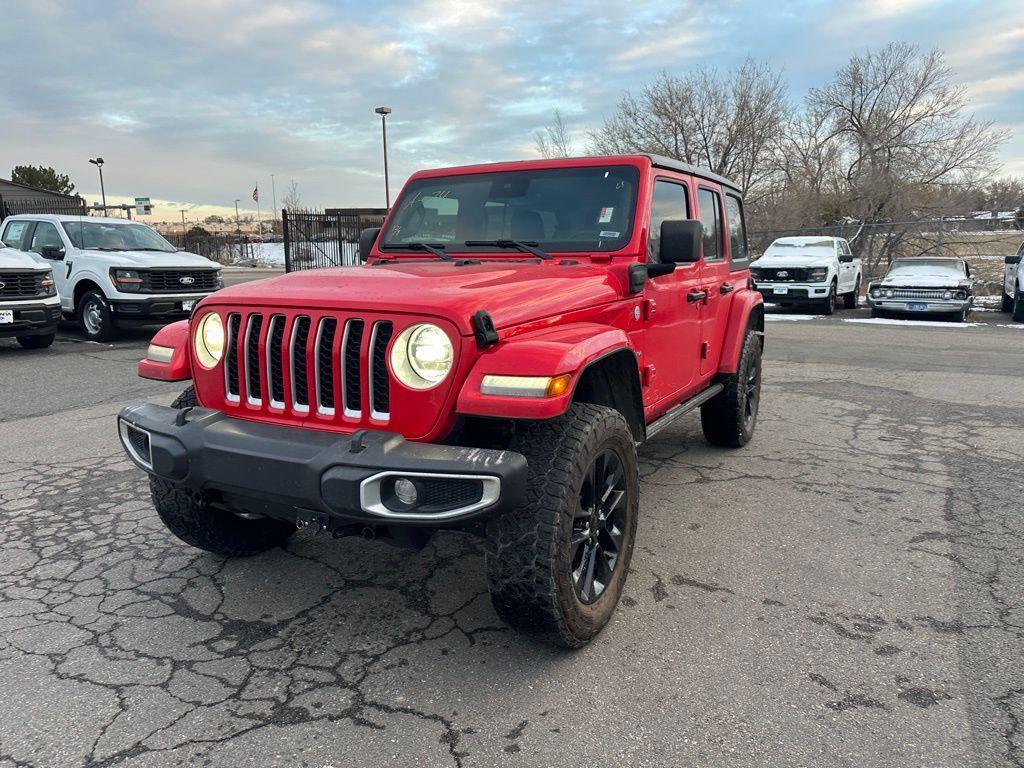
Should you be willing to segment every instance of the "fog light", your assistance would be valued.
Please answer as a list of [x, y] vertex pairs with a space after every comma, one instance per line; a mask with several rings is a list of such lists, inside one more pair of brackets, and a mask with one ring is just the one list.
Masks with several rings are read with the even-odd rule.
[[411, 507], [416, 504], [418, 497], [418, 493], [415, 484], [410, 480], [406, 478], [399, 478], [395, 483], [394, 488], [394, 492], [397, 499], [403, 504]]

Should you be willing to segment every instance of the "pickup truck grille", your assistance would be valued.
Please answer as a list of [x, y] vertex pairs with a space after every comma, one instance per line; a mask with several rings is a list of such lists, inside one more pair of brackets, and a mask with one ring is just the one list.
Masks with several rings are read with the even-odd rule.
[[755, 280], [761, 280], [775, 282], [808, 282], [810, 275], [810, 270], [807, 268], [763, 268], [752, 268], [751, 272]]
[[139, 276], [142, 281], [140, 291], [144, 293], [182, 293], [205, 292], [217, 290], [217, 271], [212, 269], [204, 270], [139, 270]]
[[41, 283], [45, 273], [32, 271], [24, 272], [8, 272], [0, 273], [0, 300], [14, 300], [34, 298], [47, 295]]
[[947, 288], [937, 289], [897, 288], [893, 290], [893, 297], [903, 299], [942, 299], [945, 292], [950, 290], [955, 296], [956, 290]]
[[[293, 316], [270, 312], [266, 313], [232, 313], [227, 316], [224, 374], [225, 397], [231, 403], [245, 402], [262, 410], [303, 414], [313, 411], [325, 417], [340, 413], [350, 419], [390, 420], [390, 376], [386, 366], [387, 347], [393, 333], [393, 323], [387, 320], [368, 321], [354, 317], [313, 317], [301, 314]], [[364, 402], [368, 403], [369, 413], [364, 413]]]

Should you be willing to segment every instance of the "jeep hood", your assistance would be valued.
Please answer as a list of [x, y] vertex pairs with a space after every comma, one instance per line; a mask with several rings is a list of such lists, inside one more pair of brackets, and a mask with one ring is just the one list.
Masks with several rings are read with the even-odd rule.
[[750, 265], [754, 267], [779, 268], [814, 267], [826, 267], [833, 263], [835, 257], [825, 253], [815, 253], [779, 253], [775, 254], [767, 253]]
[[469, 318], [478, 310], [487, 310], [499, 330], [533, 320], [614, 301], [623, 296], [609, 267], [583, 263], [568, 266], [553, 260], [549, 262], [489, 262], [460, 266], [453, 262], [404, 263], [301, 271], [269, 279], [237, 285], [219, 291], [209, 302], [259, 306], [390, 313], [442, 317], [453, 323], [464, 336], [473, 333]]
[[136, 251], [132, 250], [116, 251], [103, 251], [87, 249], [80, 252], [99, 262], [105, 263], [113, 267], [138, 268], [166, 268], [189, 269], [221, 268], [219, 264], [199, 255], [183, 251], [176, 252]]

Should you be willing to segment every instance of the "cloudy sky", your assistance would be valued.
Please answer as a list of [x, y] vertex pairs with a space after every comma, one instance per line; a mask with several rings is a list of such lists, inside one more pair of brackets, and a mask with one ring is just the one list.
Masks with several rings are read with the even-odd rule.
[[5, 0], [2, 14], [4, 67], [0, 83], [0, 177], [19, 163], [52, 165], [69, 174], [85, 196], [97, 199], [100, 186], [88, 157], [104, 156], [108, 201], [142, 194], [162, 202], [156, 218], [177, 218], [177, 207], [190, 208], [189, 218], [232, 209], [235, 197], [252, 209], [251, 190], [259, 182], [264, 210], [271, 206], [271, 174], [275, 174], [278, 203], [290, 180], [296, 181], [305, 204], [319, 206], [383, 206], [379, 121], [372, 108], [388, 104], [392, 189], [415, 168], [533, 156], [535, 133], [558, 107], [584, 149], [586, 131], [612, 113], [621, 94], [664, 70], [676, 73], [703, 62], [728, 70], [748, 55], [783, 68], [794, 101], [829, 77], [851, 54], [898, 39], [942, 49], [971, 96], [973, 110], [1015, 131], [1003, 153], [1004, 173], [1024, 174], [1024, 4], [1018, 0], [801, 0], [790, 2], [559, 2], [527, 0], [406, 0], [368, 3], [342, 0], [107, 0], [101, 4], [69, 0]]

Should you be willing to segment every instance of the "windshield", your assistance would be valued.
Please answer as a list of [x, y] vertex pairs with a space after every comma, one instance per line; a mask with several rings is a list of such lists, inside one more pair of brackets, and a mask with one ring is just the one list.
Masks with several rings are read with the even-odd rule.
[[62, 222], [62, 226], [75, 247], [81, 249], [108, 250], [116, 251], [129, 250], [146, 250], [166, 252], [175, 252], [176, 248], [154, 230], [144, 224], [104, 222], [83, 220]]
[[494, 252], [492, 247], [467, 242], [506, 240], [534, 243], [545, 252], [596, 251], [614, 251], [626, 246], [631, 235], [639, 177], [638, 169], [631, 166], [612, 166], [529, 170], [419, 179], [409, 183], [398, 200], [380, 246], [397, 248], [410, 243], [444, 244], [448, 252]]
[[950, 259], [918, 259], [908, 260], [894, 260], [888, 274], [895, 275], [929, 274], [944, 273], [953, 273], [962, 277], [966, 275], [964, 262]]

